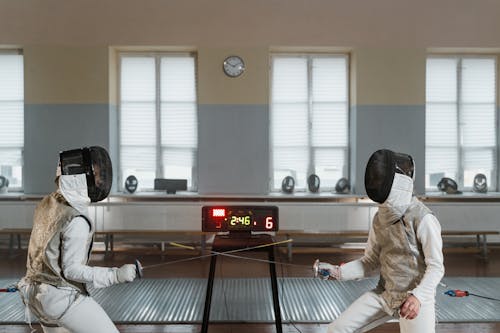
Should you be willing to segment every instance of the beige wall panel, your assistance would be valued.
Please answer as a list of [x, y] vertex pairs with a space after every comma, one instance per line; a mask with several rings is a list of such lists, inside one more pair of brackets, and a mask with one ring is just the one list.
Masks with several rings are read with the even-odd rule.
[[[198, 51], [198, 102], [201, 104], [268, 104], [268, 87], [269, 75], [268, 67], [269, 55], [267, 47], [254, 48], [200, 48]], [[225, 58], [231, 55], [238, 55], [244, 60], [246, 68], [245, 72], [241, 76], [234, 78], [226, 76], [223, 72], [222, 65]]]
[[25, 102], [31, 104], [96, 103], [108, 103], [108, 48], [96, 46], [79, 47], [59, 46], [24, 46], [25, 70]]
[[355, 67], [356, 79], [353, 83], [355, 86], [352, 103], [358, 105], [421, 105], [425, 104], [425, 75], [426, 51], [423, 49], [354, 49], [353, 67]]
[[51, 0], [0, 0], [0, 44], [140, 45], [194, 45], [217, 46], [300, 45], [370, 47], [498, 47], [500, 26], [500, 0], [375, 0], [183, 0], [87, 0], [83, 1]]

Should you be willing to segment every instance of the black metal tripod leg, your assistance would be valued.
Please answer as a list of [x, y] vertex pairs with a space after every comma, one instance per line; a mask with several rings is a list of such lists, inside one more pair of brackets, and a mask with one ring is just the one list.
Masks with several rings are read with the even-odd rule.
[[217, 259], [217, 255], [213, 255], [211, 258], [209, 276], [207, 284], [206, 293], [202, 325], [202, 329], [201, 332], [203, 333], [207, 333], [208, 331], [208, 326], [210, 314], [211, 301], [212, 295], [214, 278], [215, 274], [216, 263]]
[[271, 280], [272, 290], [273, 302], [275, 318], [276, 332], [278, 333], [282, 333], [282, 322], [280, 309], [278, 289], [277, 278], [276, 273], [274, 251], [274, 246], [271, 246], [268, 251], [269, 255], [269, 261], [270, 261], [269, 265]]

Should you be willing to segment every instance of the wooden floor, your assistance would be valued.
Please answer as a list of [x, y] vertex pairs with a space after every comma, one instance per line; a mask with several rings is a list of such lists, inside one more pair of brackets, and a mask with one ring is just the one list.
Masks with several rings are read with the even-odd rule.
[[[488, 260], [481, 259], [478, 254], [468, 253], [445, 253], [445, 260], [446, 276], [500, 276], [500, 248], [490, 249]], [[173, 252], [166, 255], [145, 255], [143, 249], [129, 249], [125, 252], [118, 252], [111, 256], [105, 256], [101, 253], [97, 253], [92, 256], [91, 265], [106, 266], [118, 266], [125, 263], [132, 263], [137, 257], [145, 267], [199, 255], [200, 254], [182, 250]], [[145, 270], [145, 278], [165, 278], [180, 277], [203, 278], [208, 275], [209, 259], [204, 258], [171, 265], [156, 266]], [[285, 266], [277, 267], [278, 276], [293, 277], [305, 277], [313, 275], [308, 267], [317, 258], [334, 263], [346, 262], [359, 257], [362, 253], [334, 254], [309, 254], [294, 254], [293, 263], [305, 266]], [[269, 272], [266, 264], [246, 260], [226, 258], [218, 263], [216, 277], [230, 278], [235, 277], [267, 277]], [[119, 332], [130, 333], [138, 333], [181, 332], [192, 333], [200, 331], [200, 325], [118, 325]], [[26, 251], [17, 251], [12, 258], [8, 256], [8, 252], [5, 248], [0, 250], [0, 256], [6, 258], [0, 266], [0, 278], [17, 278], [24, 275], [25, 269]], [[437, 324], [437, 332], [442, 333], [489, 333], [500, 332], [500, 323], [463, 323], [461, 324]], [[209, 326], [209, 333], [268, 333], [275, 332], [275, 325], [263, 324], [215, 324]], [[290, 333], [315, 333], [326, 332], [326, 325], [311, 324], [283, 325], [283, 332]], [[24, 324], [14, 326], [0, 326], [0, 332], [19, 333], [30, 333], [30, 328]], [[383, 325], [371, 331], [373, 333], [395, 333], [400, 331], [397, 323]], [[287, 262], [286, 255], [283, 251], [278, 251], [277, 261]], [[244, 255], [263, 259], [263, 254], [255, 253], [247, 253]]]

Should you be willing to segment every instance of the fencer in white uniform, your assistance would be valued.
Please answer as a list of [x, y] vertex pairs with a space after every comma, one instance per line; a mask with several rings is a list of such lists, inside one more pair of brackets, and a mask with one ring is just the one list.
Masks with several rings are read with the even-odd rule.
[[365, 332], [393, 318], [398, 318], [401, 333], [435, 333], [435, 294], [437, 286], [444, 275], [441, 230], [439, 222], [429, 209], [413, 196], [414, 164], [411, 156], [386, 150], [379, 150], [372, 155], [367, 165], [365, 176], [365, 186], [369, 197], [380, 205], [374, 217], [370, 230], [367, 245], [363, 257], [340, 266], [327, 263], [319, 263], [318, 268], [329, 273], [330, 278], [341, 280], [351, 280], [367, 277], [379, 271], [380, 277], [378, 285], [374, 290], [367, 292], [355, 301], [327, 327], [327, 333], [342, 333]]
[[26, 306], [27, 320], [31, 321], [31, 314], [35, 315], [39, 320], [45, 333], [103, 333], [118, 332], [116, 327], [100, 305], [90, 296], [87, 290], [88, 284], [96, 288], [104, 288], [114, 284], [133, 281], [137, 275], [135, 265], [127, 264], [120, 267], [101, 267], [89, 266], [88, 262], [92, 248], [94, 229], [94, 222], [88, 217], [88, 205], [92, 202], [100, 201], [110, 193], [112, 175], [111, 162], [106, 151], [100, 147], [89, 147], [60, 153], [60, 166], [56, 180], [58, 187], [56, 191], [43, 198], [35, 210], [34, 223], [29, 245], [26, 276], [19, 282], [18, 287]]

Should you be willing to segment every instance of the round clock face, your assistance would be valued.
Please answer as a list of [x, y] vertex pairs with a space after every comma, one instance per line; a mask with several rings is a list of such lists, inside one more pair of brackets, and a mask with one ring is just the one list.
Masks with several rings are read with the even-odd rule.
[[237, 56], [229, 56], [224, 60], [223, 65], [223, 69], [225, 74], [231, 77], [237, 77], [241, 75], [244, 71], [245, 69], [245, 65], [241, 57]]

